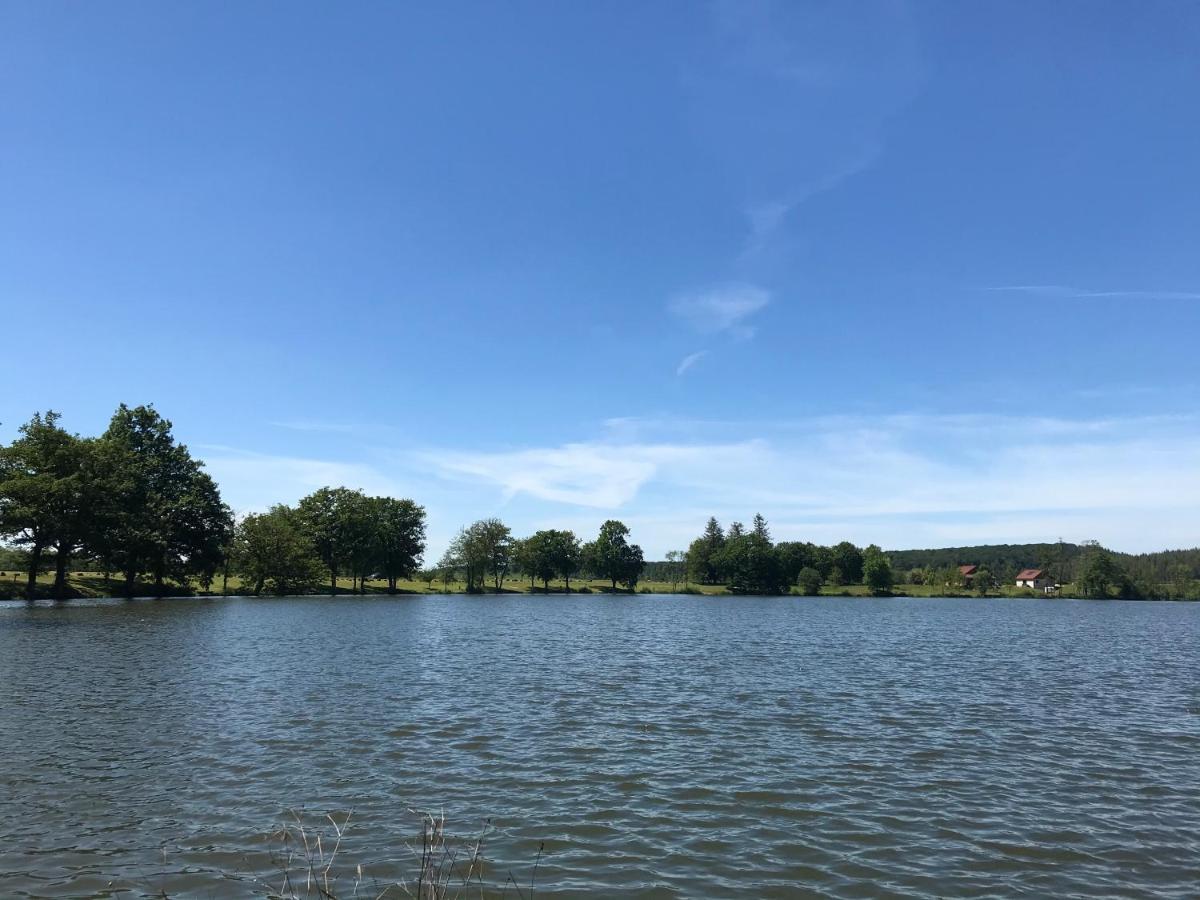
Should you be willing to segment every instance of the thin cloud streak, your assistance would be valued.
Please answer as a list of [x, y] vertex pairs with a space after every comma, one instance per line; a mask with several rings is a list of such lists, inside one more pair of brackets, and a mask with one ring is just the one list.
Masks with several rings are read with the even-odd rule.
[[690, 354], [683, 358], [677, 367], [676, 372], [676, 376], [682, 376], [708, 354], [708, 350], [702, 350], [697, 352]]
[[769, 291], [750, 284], [731, 284], [699, 292], [677, 296], [670, 301], [668, 308], [671, 313], [690, 325], [696, 331], [703, 334], [730, 333], [738, 337], [747, 338], [753, 336], [753, 328], [745, 323], [746, 319], [766, 307], [772, 299]]
[[1200, 300], [1200, 292], [1182, 291], [1128, 290], [1109, 290], [1097, 291], [1062, 285], [1043, 285], [1031, 284], [1000, 286], [986, 288], [989, 292], [1016, 293], [1055, 299], [1097, 299], [1185, 301]]

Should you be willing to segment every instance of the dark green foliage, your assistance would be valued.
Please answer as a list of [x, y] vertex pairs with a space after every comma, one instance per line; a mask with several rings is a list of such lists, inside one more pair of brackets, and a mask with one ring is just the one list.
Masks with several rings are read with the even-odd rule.
[[317, 585], [321, 580], [324, 568], [312, 542], [305, 532], [300, 518], [295, 510], [283, 505], [276, 505], [268, 513], [247, 515], [237, 526], [233, 549], [234, 568], [255, 596], [266, 590], [277, 595], [301, 593]]
[[629, 528], [620, 522], [615, 520], [608, 520], [602, 525], [597, 539], [581, 547], [583, 567], [597, 577], [610, 580], [614, 591], [620, 583], [630, 590], [634, 590], [641, 575], [645, 564], [641, 546], [628, 543]]
[[[27, 571], [26, 596], [31, 598], [35, 595], [36, 581], [48, 551], [54, 551], [56, 570], [55, 596], [64, 596], [66, 569], [70, 555], [80, 548], [86, 535], [91, 483], [89, 479], [94, 455], [92, 442], [83, 440], [58, 426], [59, 414], [50, 410], [45, 415], [37, 414], [20, 429], [21, 437], [0, 450], [0, 533], [16, 542], [26, 551], [19, 565]], [[6, 563], [16, 569], [13, 559]]]
[[103, 489], [90, 539], [98, 556], [125, 576], [126, 592], [131, 593], [138, 574], [149, 573], [157, 595], [162, 595], [167, 578], [183, 583], [192, 575], [210, 576], [220, 564], [232, 530], [232, 513], [221, 501], [217, 486], [203, 470], [203, 464], [192, 458], [186, 446], [176, 443], [171, 433], [171, 423], [150, 406], [131, 407], [120, 405], [107, 430], [97, 443], [96, 477]]
[[389, 593], [395, 593], [397, 580], [411, 577], [420, 565], [425, 547], [425, 510], [411, 500], [386, 497], [369, 497], [361, 491], [340, 487], [324, 487], [301, 499], [295, 511], [295, 520], [311, 543], [329, 578], [330, 592], [336, 594], [338, 575], [349, 574], [358, 590], [363, 592], [366, 579], [377, 574], [387, 581]]
[[782, 574], [779, 558], [766, 533], [764, 521], [763, 528], [729, 538], [718, 556], [718, 565], [731, 592], [753, 594], [777, 594], [785, 592], [787, 583]]
[[839, 584], [853, 584], [860, 583], [863, 579], [863, 554], [855, 545], [847, 541], [843, 541], [832, 548], [832, 562], [840, 576]]
[[1088, 598], [1103, 599], [1111, 597], [1115, 594], [1128, 599], [1135, 599], [1132, 595], [1136, 593], [1130, 580], [1111, 552], [1096, 543], [1086, 545], [1080, 565], [1078, 584], [1081, 593]]
[[809, 596], [814, 596], [820, 593], [820, 590], [823, 580], [818, 570], [810, 566], [806, 566], [799, 571], [796, 581], [797, 586], [802, 594]]
[[354, 555], [367, 530], [365, 523], [366, 498], [363, 492], [342, 487], [336, 488], [324, 487], [301, 499], [297, 508], [299, 520], [326, 569], [330, 582], [330, 593], [337, 594], [337, 577], [344, 571], [350, 571], [353, 564], [360, 561]]
[[518, 570], [532, 579], [542, 580], [545, 590], [549, 590], [550, 579], [561, 577], [566, 579], [568, 592], [570, 588], [570, 577], [578, 571], [581, 564], [582, 550], [578, 539], [571, 531], [543, 530], [517, 543], [514, 556]]
[[861, 554], [864, 582], [875, 595], [889, 595], [895, 581], [889, 560], [876, 545], [871, 545]]
[[[371, 497], [368, 504], [371, 525], [373, 568], [377, 568], [387, 581], [389, 593], [395, 593], [397, 580], [413, 577], [420, 563], [425, 549], [425, 510], [411, 500], [386, 497]], [[434, 575], [425, 580], [432, 583]]]
[[788, 584], [796, 584], [801, 571], [806, 568], [815, 568], [817, 556], [816, 548], [812, 543], [794, 542], [780, 542], [776, 547], [783, 580]]
[[691, 580], [705, 584], [718, 584], [722, 576], [716, 564], [717, 556], [725, 544], [725, 534], [715, 517], [708, 519], [703, 535], [691, 543], [687, 555], [688, 574]]

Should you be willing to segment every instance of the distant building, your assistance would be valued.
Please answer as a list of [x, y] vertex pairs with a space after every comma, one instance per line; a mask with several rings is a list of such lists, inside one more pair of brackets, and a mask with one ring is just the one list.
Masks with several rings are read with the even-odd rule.
[[978, 565], [960, 565], [958, 568], [965, 581], [969, 581], [974, 577], [978, 569]]
[[1017, 575], [1016, 584], [1019, 587], [1029, 588], [1035, 590], [1043, 590], [1054, 587], [1054, 581], [1042, 569], [1024, 569]]

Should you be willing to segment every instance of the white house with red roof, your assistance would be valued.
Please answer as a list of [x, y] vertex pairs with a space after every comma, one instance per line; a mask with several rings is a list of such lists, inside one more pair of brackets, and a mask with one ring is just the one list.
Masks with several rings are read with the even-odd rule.
[[1016, 586], [1021, 587], [1030, 588], [1036, 590], [1044, 590], [1048, 588], [1054, 587], [1054, 580], [1048, 576], [1044, 570], [1039, 569], [1027, 568], [1018, 573], [1016, 580]]

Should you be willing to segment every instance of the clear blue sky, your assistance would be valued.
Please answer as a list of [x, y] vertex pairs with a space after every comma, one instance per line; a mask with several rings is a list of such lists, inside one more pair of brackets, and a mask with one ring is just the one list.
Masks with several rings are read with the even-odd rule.
[[1200, 7], [1187, 3], [351, 3], [2, 3], [0, 7], [0, 295], [6, 368], [0, 438], [38, 409], [57, 408], [75, 431], [99, 432], [118, 402], [154, 403], [213, 472], [239, 511], [291, 500], [327, 481], [411, 496], [428, 506], [434, 554], [461, 523], [497, 514], [521, 530], [568, 524], [587, 536], [609, 515], [627, 520], [652, 557], [686, 543], [709, 514], [746, 520], [761, 509], [780, 538], [875, 541], [890, 547], [1094, 537], [1131, 550], [1200, 543], [1200, 377]]

